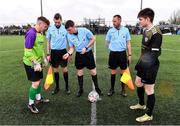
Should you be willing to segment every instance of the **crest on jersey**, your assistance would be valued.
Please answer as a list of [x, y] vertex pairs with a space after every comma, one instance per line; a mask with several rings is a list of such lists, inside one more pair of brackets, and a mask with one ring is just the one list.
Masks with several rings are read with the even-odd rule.
[[85, 36], [82, 40], [83, 40], [84, 43], [86, 40]]
[[149, 41], [148, 40], [148, 37], [145, 37], [145, 42]]

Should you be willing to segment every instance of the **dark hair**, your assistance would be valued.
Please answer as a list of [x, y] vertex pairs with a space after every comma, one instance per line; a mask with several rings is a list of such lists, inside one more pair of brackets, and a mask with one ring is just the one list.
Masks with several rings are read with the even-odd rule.
[[118, 15], [114, 15], [113, 18], [118, 17], [120, 20], [121, 18], [121, 16], [117, 14]]
[[146, 8], [142, 10], [138, 13], [138, 14], [137, 18], [142, 17], [146, 18], [149, 17], [151, 22], [153, 22], [155, 13], [154, 12], [151, 8]]
[[65, 28], [68, 29], [69, 27], [73, 27], [74, 26], [74, 22], [72, 20], [68, 20], [65, 24]]
[[49, 20], [45, 17], [41, 16], [37, 18], [37, 21], [42, 21], [48, 25], [49, 27], [50, 23]]
[[62, 16], [58, 13], [57, 12], [54, 16], [54, 19], [58, 20], [58, 19], [62, 20]]

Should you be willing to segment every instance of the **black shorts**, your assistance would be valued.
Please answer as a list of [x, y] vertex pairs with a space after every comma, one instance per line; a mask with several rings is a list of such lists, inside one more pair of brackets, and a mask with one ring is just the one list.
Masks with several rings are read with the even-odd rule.
[[35, 72], [33, 68], [31, 66], [27, 66], [25, 63], [24, 65], [27, 77], [28, 80], [32, 82], [38, 81], [43, 78], [43, 72], [41, 71], [42, 72], [37, 71]]
[[120, 51], [110, 51], [108, 64], [110, 69], [117, 69], [115, 68], [120, 67], [120, 69], [125, 70], [127, 67], [127, 58], [126, 51], [118, 52]]
[[92, 50], [89, 50], [91, 51], [84, 53], [86, 54], [81, 54], [78, 52], [76, 52], [75, 61], [76, 70], [77, 69], [83, 69], [85, 67], [91, 70], [92, 69], [96, 68], [94, 57]]
[[62, 49], [64, 50], [51, 50], [51, 62], [50, 60], [51, 65], [55, 68], [59, 67], [59, 65], [62, 67], [66, 67], [67, 65], [67, 59], [65, 60], [63, 59], [63, 55], [67, 53], [66, 49]]
[[150, 84], [148, 85], [155, 84], [155, 82], [157, 74], [159, 67], [159, 61], [157, 61], [156, 64], [154, 64], [151, 68], [147, 69], [138, 68], [137, 64], [135, 69], [137, 70], [137, 74], [136, 75], [141, 78], [141, 82], [144, 84]]

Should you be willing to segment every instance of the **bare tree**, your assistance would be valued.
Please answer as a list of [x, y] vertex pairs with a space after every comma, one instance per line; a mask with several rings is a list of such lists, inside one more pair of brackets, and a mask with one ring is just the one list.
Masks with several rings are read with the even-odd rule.
[[176, 10], [178, 11], [174, 11], [170, 17], [169, 21], [171, 24], [175, 24], [180, 25], [180, 10]]

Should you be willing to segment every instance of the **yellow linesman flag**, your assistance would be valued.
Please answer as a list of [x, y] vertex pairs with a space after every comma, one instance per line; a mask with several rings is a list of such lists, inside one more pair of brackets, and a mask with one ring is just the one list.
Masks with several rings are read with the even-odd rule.
[[127, 69], [124, 71], [123, 72], [122, 77], [121, 75], [120, 81], [127, 85], [129, 89], [134, 90], [135, 88], [134, 89], [134, 84], [133, 84], [130, 72], [128, 66]]
[[50, 66], [48, 70], [48, 74], [47, 74], [44, 86], [45, 90], [46, 90], [52, 85], [54, 81], [53, 77], [52, 66]]

